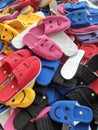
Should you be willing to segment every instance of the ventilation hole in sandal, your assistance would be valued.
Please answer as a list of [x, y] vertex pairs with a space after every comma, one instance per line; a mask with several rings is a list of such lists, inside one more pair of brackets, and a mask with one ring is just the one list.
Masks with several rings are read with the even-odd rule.
[[55, 49], [54, 45], [52, 45], [49, 50], [50, 51], [54, 51]]
[[66, 116], [64, 116], [64, 119], [67, 120], [69, 118]]
[[78, 21], [81, 21], [81, 19], [78, 19]]
[[22, 77], [24, 75], [21, 73], [19, 73], [19, 77]]
[[45, 39], [46, 43], [48, 40], [49, 39]]
[[5, 38], [5, 36], [2, 36], [2, 38]]
[[92, 52], [89, 52], [88, 55], [91, 56], [92, 56]]
[[41, 47], [45, 46], [44, 45], [44, 43], [40, 44]]
[[49, 20], [50, 25], [52, 22], [52, 20]]
[[60, 26], [62, 24], [61, 20], [57, 20], [58, 25]]
[[29, 68], [30, 64], [26, 63], [23, 64], [28, 68]]
[[69, 106], [68, 108], [66, 105], [65, 110], [69, 110]]
[[14, 68], [17, 70], [18, 70], [18, 67]]
[[5, 31], [8, 31], [6, 28]]
[[80, 16], [81, 14], [79, 11], [78, 15]]
[[50, 25], [50, 29], [51, 28], [54, 26]]
[[16, 62], [19, 60], [15, 59], [13, 60]]
[[13, 99], [12, 102], [15, 102], [15, 99]]
[[21, 57], [24, 57], [24, 55], [20, 53], [16, 53]]

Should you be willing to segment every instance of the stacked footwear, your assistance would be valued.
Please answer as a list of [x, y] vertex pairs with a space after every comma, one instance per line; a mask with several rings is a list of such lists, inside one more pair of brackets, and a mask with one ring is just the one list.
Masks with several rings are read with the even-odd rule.
[[47, 130], [62, 130], [64, 125], [66, 130], [97, 130], [98, 118], [98, 90], [97, 86], [98, 82], [98, 77], [97, 73], [98, 67], [98, 46], [97, 44], [98, 40], [98, 22], [97, 18], [98, 14], [98, 9], [93, 7], [97, 6], [97, 2], [93, 1], [82, 1], [72, 0], [71, 3], [69, 1], [61, 0], [13, 0], [14, 1], [8, 0], [4, 1], [2, 0], [0, 6], [0, 73], [0, 117], [1, 129], [8, 130]]

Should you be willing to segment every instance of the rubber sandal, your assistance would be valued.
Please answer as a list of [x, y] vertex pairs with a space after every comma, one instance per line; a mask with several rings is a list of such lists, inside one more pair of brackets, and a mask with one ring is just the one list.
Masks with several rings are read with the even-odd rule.
[[21, 50], [16, 51], [10, 54], [2, 59], [2, 64], [0, 68], [0, 75], [1, 73], [0, 84], [1, 84], [6, 80], [7, 80], [9, 76], [12, 72], [14, 68], [24, 60], [29, 57], [31, 56], [31, 52], [29, 50], [25, 49], [21, 49]]
[[[45, 60], [43, 58], [42, 63], [42, 68], [40, 73], [36, 80], [37, 83], [42, 85], [43, 86], [47, 86], [47, 85], [51, 83], [49, 82], [51, 82], [54, 75], [56, 71], [59, 66], [60, 62], [60, 59], [59, 59], [55, 61], [51, 61]], [[48, 72], [48, 76], [47, 74]]]
[[85, 54], [81, 62], [83, 63], [81, 64], [86, 64], [86, 62], [90, 60], [94, 55], [98, 54], [98, 48], [95, 44], [91, 43], [93, 44], [85, 44], [81, 45], [79, 49], [86, 51], [85, 52]]
[[69, 12], [70, 13], [66, 14], [66, 17], [70, 19], [71, 23], [71, 28], [79, 28], [89, 26], [98, 24], [98, 23], [96, 19], [98, 16], [97, 14], [93, 14], [88, 11], [84, 10], [77, 10], [79, 11], [75, 11]]
[[[13, 98], [20, 92], [31, 82], [39, 75], [41, 68], [41, 62], [39, 58], [35, 56], [32, 56], [26, 59], [22, 62], [14, 69], [13, 69], [11, 77], [12, 80], [11, 80], [4, 86], [0, 92], [0, 101], [2, 102], [6, 102]], [[26, 70], [28, 71], [25, 71]]]
[[[34, 52], [34, 53], [47, 60], [51, 60], [51, 61], [60, 59], [62, 57], [63, 53], [61, 49], [57, 44], [56, 46], [56, 43], [49, 38], [45, 35], [44, 35], [40, 38], [38, 38], [30, 33], [27, 33], [23, 38], [23, 42], [27, 47], [28, 45], [28, 48]], [[30, 38], [31, 40], [32, 41], [29, 40]]]
[[15, 117], [19, 112], [20, 110], [16, 108], [16, 109], [13, 110], [12, 115], [11, 113], [8, 119], [7, 119], [4, 125], [4, 130], [15, 130], [14, 126], [13, 125], [13, 121]]
[[48, 35], [57, 33], [63, 31], [67, 30], [69, 28], [70, 24], [70, 23], [69, 19], [64, 16], [60, 16], [62, 15], [58, 16], [52, 16], [46, 17], [40, 20], [37, 25], [36, 27], [29, 29], [31, 30], [29, 31], [35, 35], [40, 36], [44, 34]]
[[[75, 101], [61, 100], [63, 101], [58, 101], [56, 102], [51, 106], [50, 113], [49, 113], [51, 118], [55, 121], [62, 123], [67, 124], [74, 126], [77, 124], [81, 122], [85, 123], [89, 123], [91, 122], [93, 118], [93, 114], [91, 108], [81, 105], [76, 101]], [[88, 112], [89, 117], [86, 115]]]
[[80, 2], [75, 2], [64, 4], [64, 11], [67, 12], [71, 12], [76, 10], [85, 9], [90, 11], [90, 13], [97, 13], [98, 11], [98, 9], [92, 8], [90, 6], [86, 1], [78, 1]]
[[[48, 100], [46, 96], [39, 105], [32, 104], [28, 107], [23, 110], [20, 111], [15, 117], [13, 121], [14, 127], [17, 129], [21, 129], [25, 128], [25, 127], [29, 122], [32, 118], [36, 118], [41, 111], [42, 109], [46, 107]], [[20, 121], [20, 126], [19, 124]]]
[[11, 100], [5, 103], [7, 107], [8, 106], [21, 108], [25, 108], [31, 105], [33, 102], [35, 98], [35, 92], [32, 88], [28, 87], [26, 88], [19, 93], [19, 94], [15, 96], [16, 97]]
[[[64, 64], [62, 68], [61, 69], [61, 76], [65, 79], [69, 80], [73, 78], [75, 75], [77, 71], [79, 65], [85, 53], [86, 52], [82, 50], [78, 50], [78, 53], [75, 55], [69, 58], [68, 59]], [[72, 66], [73, 63], [73, 68]]]

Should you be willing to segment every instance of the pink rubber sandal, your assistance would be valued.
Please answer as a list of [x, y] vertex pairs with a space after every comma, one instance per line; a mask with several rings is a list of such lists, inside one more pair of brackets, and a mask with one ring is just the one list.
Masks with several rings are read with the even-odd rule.
[[67, 30], [70, 26], [70, 20], [66, 17], [61, 15], [59, 16], [51, 16], [41, 19], [38, 23], [36, 27], [31, 28], [29, 32], [31, 32], [33, 35], [40, 36], [44, 34], [49, 35], [57, 33], [63, 31]]
[[33, 52], [42, 57], [48, 60], [56, 60], [62, 57], [63, 53], [61, 49], [58, 45], [56, 45], [54, 41], [53, 41], [48, 37], [45, 35], [41, 36], [43, 37], [38, 38], [30, 33], [27, 33], [23, 38], [23, 43], [30, 48]]

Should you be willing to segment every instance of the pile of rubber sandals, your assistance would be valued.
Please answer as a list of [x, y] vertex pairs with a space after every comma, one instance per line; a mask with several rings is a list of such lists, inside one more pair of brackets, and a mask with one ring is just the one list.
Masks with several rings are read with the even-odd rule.
[[2, 0], [0, 2], [0, 125], [0, 130], [68, 130], [98, 130], [97, 126], [98, 124], [98, 57], [98, 0], [88, 0], [82, 1], [74, 0], [72, 1], [58, 0]]

